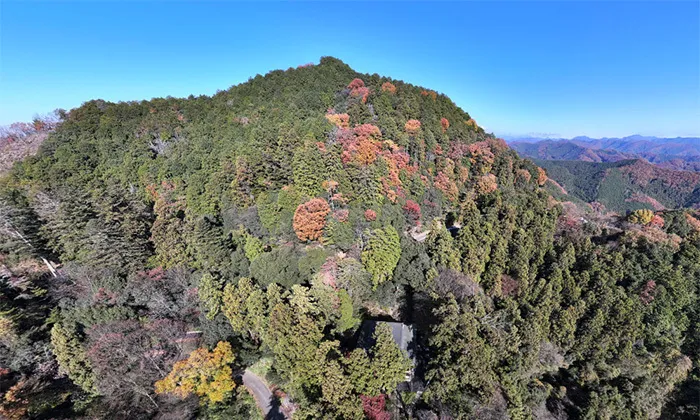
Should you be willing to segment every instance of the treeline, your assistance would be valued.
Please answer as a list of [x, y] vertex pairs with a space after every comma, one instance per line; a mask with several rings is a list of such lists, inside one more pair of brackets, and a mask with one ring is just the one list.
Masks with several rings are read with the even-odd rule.
[[[16, 164], [0, 182], [1, 295], [0, 300], [0, 381], [4, 393], [0, 411], [4, 417], [255, 418], [258, 409], [236, 376], [249, 367], [286, 395], [284, 408], [296, 418], [552, 418], [656, 418], [663, 415], [692, 418], [697, 415], [698, 283], [700, 276], [700, 223], [691, 211], [667, 212], [626, 221], [582, 220], [567, 213], [543, 188], [547, 179], [540, 167], [521, 159], [442, 94], [376, 75], [358, 74], [337, 59], [324, 57], [319, 64], [272, 72], [211, 96], [114, 104], [95, 100], [65, 114], [36, 155]], [[395, 342], [389, 329], [379, 324], [369, 348], [355, 345], [359, 328], [366, 319], [392, 320], [412, 325], [417, 335], [410, 357]]]

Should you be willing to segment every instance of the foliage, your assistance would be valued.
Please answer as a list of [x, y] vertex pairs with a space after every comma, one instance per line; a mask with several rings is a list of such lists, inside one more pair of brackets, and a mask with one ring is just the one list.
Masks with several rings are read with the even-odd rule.
[[406, 121], [404, 128], [408, 133], [416, 133], [421, 127], [421, 122], [417, 120], [413, 119]]
[[96, 393], [96, 388], [95, 379], [93, 374], [91, 365], [75, 333], [57, 323], [53, 327], [51, 331], [51, 336], [52, 350], [57, 360], [62, 371], [67, 374], [70, 379], [88, 393]]
[[205, 310], [205, 314], [208, 319], [214, 319], [219, 312], [221, 308], [223, 296], [223, 282], [206, 272], [199, 281], [198, 289], [198, 293], [200, 301]]
[[654, 217], [654, 213], [648, 209], [640, 209], [634, 211], [628, 216], [628, 220], [632, 223], [644, 225], [650, 224]]
[[326, 224], [326, 217], [330, 212], [330, 208], [324, 199], [316, 198], [298, 206], [294, 214], [294, 227], [297, 237], [302, 241], [312, 241], [320, 239], [323, 233], [323, 229]]
[[385, 228], [367, 232], [368, 240], [362, 255], [362, 261], [365, 268], [372, 276], [372, 280], [375, 288], [385, 281], [390, 279], [399, 260], [401, 253], [400, 240], [396, 230], [392, 225]]
[[395, 85], [390, 82], [384, 82], [381, 87], [381, 89], [383, 92], [387, 92], [391, 94], [395, 94], [397, 89]]
[[230, 344], [226, 342], [219, 342], [213, 351], [202, 348], [196, 350], [191, 353], [188, 359], [175, 363], [172, 370], [166, 377], [155, 384], [157, 394], [171, 393], [181, 398], [185, 398], [192, 393], [205, 398], [211, 404], [223, 402], [235, 388], [230, 365], [236, 360]]

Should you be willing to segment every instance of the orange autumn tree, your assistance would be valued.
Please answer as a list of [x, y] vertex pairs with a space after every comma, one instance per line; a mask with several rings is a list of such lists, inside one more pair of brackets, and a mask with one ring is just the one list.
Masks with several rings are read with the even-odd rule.
[[371, 124], [363, 124], [354, 128], [354, 132], [358, 142], [354, 159], [363, 165], [368, 165], [374, 162], [380, 149], [380, 145], [378, 141], [381, 137], [381, 132], [379, 128]]
[[454, 181], [451, 180], [449, 176], [442, 172], [438, 172], [438, 173], [434, 180], [434, 186], [443, 192], [444, 195], [451, 201], [455, 201], [458, 197], [459, 191], [457, 186]]
[[443, 117], [442, 119], [441, 117], [441, 125], [443, 133], [449, 128], [450, 124], [448, 119]]
[[337, 114], [333, 112], [328, 112], [325, 117], [331, 123], [340, 128], [344, 128], [345, 129], [349, 128], [349, 115], [346, 113], [341, 114]]
[[294, 214], [293, 221], [293, 227], [298, 238], [302, 241], [309, 241], [318, 240], [323, 235], [323, 230], [326, 224], [326, 217], [330, 212], [330, 208], [327, 202], [320, 198], [316, 198], [298, 206]]
[[497, 179], [495, 175], [489, 173], [489, 174], [484, 175], [479, 178], [476, 183], [476, 189], [479, 194], [488, 194], [495, 191], [498, 187]]
[[409, 133], [414, 133], [418, 131], [421, 127], [421, 125], [420, 121], [413, 119], [411, 119], [406, 122], [404, 129]]
[[222, 402], [228, 397], [235, 387], [232, 370], [230, 366], [235, 360], [231, 345], [227, 342], [220, 341], [212, 352], [203, 347], [192, 352], [188, 359], [177, 362], [170, 373], [163, 379], [155, 383], [156, 394], [170, 393], [184, 399], [191, 394], [195, 394], [212, 404]]
[[427, 90], [422, 90], [421, 93], [422, 96], [428, 96], [434, 101], [435, 101], [437, 97], [437, 93], [433, 91]]
[[384, 82], [381, 87], [381, 90], [384, 92], [389, 92], [387, 93], [393, 94], [395, 93], [397, 89], [395, 85], [389, 82]]

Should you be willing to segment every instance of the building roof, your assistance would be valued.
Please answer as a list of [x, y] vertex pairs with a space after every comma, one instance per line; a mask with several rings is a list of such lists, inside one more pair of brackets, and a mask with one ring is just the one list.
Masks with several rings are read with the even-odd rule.
[[360, 329], [357, 344], [357, 346], [367, 349], [372, 348], [375, 343], [374, 332], [377, 326], [381, 324], [389, 325], [391, 329], [394, 341], [400, 349], [407, 352], [412, 357], [412, 346], [414, 338], [414, 332], [411, 326], [399, 322], [395, 322], [372, 320], [365, 320]]

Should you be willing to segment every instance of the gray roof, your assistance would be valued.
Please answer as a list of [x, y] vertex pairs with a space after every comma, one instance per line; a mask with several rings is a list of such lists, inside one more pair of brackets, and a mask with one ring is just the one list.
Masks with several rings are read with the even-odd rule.
[[409, 355], [412, 355], [412, 344], [414, 337], [413, 327], [399, 322], [395, 322], [371, 320], [366, 320], [363, 323], [359, 333], [358, 342], [358, 346], [367, 349], [371, 348], [374, 344], [375, 341], [373, 336], [377, 325], [384, 324], [389, 325], [391, 328], [394, 341], [401, 350], [408, 352]]

